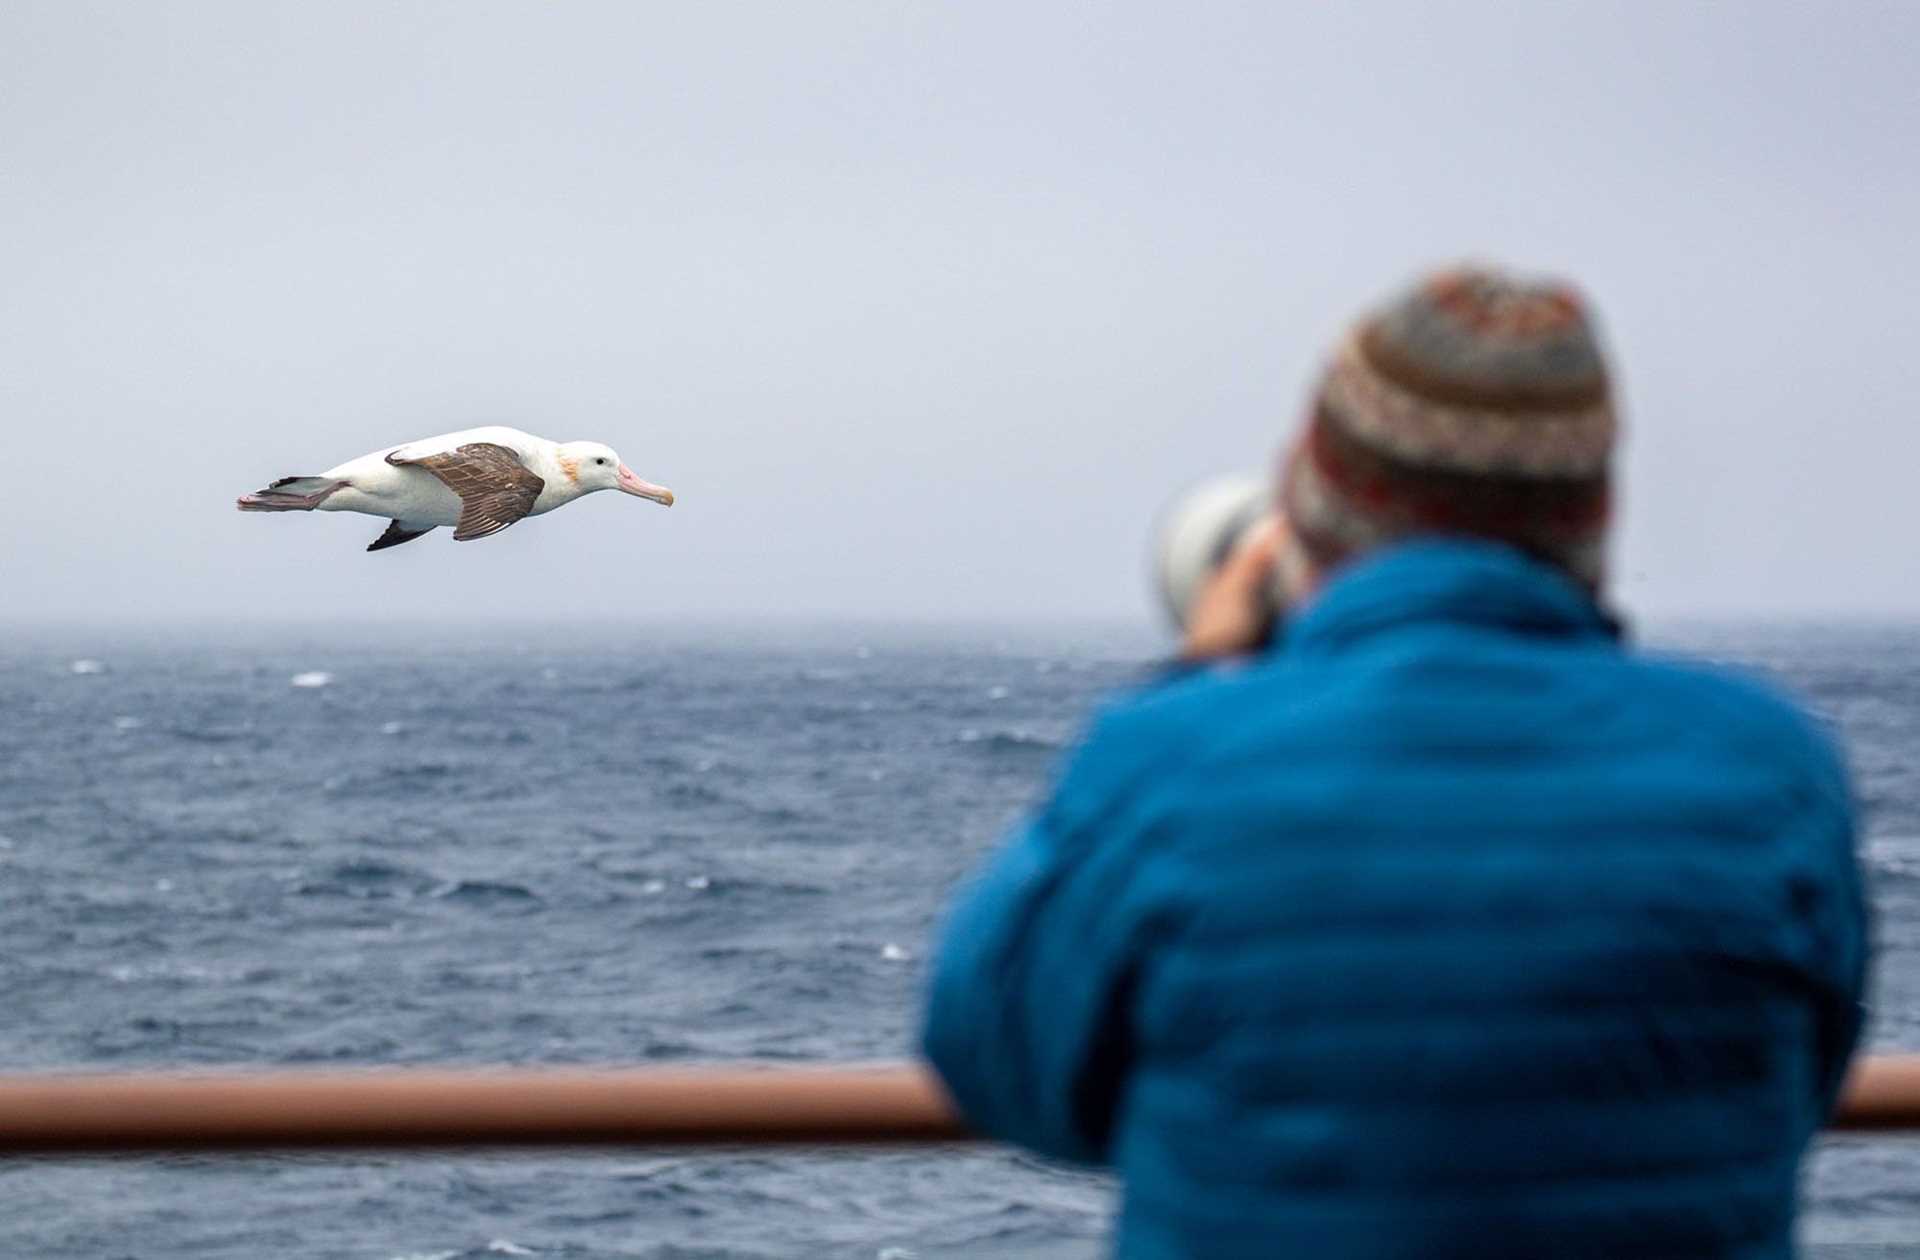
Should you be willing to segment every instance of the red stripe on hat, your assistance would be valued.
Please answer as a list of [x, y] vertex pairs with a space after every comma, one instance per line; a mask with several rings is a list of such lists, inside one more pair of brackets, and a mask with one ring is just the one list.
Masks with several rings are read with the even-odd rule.
[[1324, 482], [1362, 511], [1390, 522], [1395, 532], [1423, 529], [1482, 534], [1508, 539], [1547, 535], [1557, 542], [1602, 529], [1610, 513], [1610, 487], [1606, 475], [1576, 479], [1527, 478], [1510, 475], [1481, 475], [1407, 465], [1366, 446], [1350, 436], [1336, 418], [1322, 407], [1308, 425], [1305, 446]]

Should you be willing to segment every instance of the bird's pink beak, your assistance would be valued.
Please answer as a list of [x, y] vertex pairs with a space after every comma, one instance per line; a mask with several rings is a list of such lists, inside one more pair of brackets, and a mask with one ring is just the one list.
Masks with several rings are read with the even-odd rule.
[[624, 493], [648, 499], [666, 506], [672, 506], [676, 498], [670, 489], [646, 481], [638, 477], [626, 465], [620, 464], [618, 470], [617, 488]]

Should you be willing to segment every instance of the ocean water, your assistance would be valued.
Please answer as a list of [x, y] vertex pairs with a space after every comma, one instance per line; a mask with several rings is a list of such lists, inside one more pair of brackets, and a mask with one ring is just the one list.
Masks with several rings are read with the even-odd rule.
[[[936, 637], [867, 629], [727, 636], [652, 631], [379, 632], [342, 630], [14, 635], [0, 658], [0, 1070], [414, 1064], [572, 1064], [885, 1059], [910, 1053], [928, 937], [947, 892], [1036, 793], [1099, 695], [1138, 677], [1156, 648], [1146, 634], [1082, 629]], [[921, 1153], [612, 1153], [0, 1161], [0, 1257], [87, 1260], [604, 1258], [1081, 1258], [1101, 1255], [1115, 1192], [1104, 1178], [984, 1147]], [[1871, 1036], [1875, 1047], [1920, 1049], [1920, 629], [1693, 628], [1653, 638], [1775, 674], [1845, 731], [1865, 807], [1880, 947]], [[1808, 1253], [1836, 1257], [1920, 1253], [1920, 1137], [1826, 1141], [1806, 1185]]]

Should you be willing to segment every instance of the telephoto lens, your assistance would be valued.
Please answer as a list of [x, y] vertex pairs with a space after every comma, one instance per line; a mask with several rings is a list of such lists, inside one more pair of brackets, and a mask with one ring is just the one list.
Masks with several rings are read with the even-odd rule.
[[[1178, 497], [1163, 514], [1157, 531], [1154, 555], [1154, 577], [1162, 602], [1177, 629], [1185, 629], [1194, 604], [1207, 579], [1226, 561], [1238, 544], [1267, 518], [1273, 509], [1273, 486], [1269, 476], [1250, 473], [1221, 476], [1197, 485]], [[1277, 581], [1268, 594], [1276, 622], [1282, 606]]]

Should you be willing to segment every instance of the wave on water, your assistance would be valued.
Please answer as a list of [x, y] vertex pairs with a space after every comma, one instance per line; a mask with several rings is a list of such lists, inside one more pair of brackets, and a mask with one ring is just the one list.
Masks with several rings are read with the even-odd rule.
[[1067, 745], [1063, 738], [1045, 735], [1023, 728], [1013, 728], [994, 730], [983, 730], [976, 728], [963, 728], [955, 738], [958, 743], [989, 753], [996, 752], [1041, 753], [1062, 751]]
[[236, 724], [226, 725], [211, 725], [196, 727], [176, 724], [168, 726], [167, 733], [170, 737], [187, 742], [203, 744], [223, 744], [249, 742], [258, 738], [258, 731], [253, 721], [244, 721]]
[[540, 897], [531, 889], [519, 884], [484, 880], [458, 880], [444, 883], [430, 890], [427, 895], [433, 899], [479, 906], [493, 906], [524, 905], [541, 901]]
[[1889, 877], [1902, 880], [1920, 880], [1920, 836], [1882, 836], [1873, 838], [1865, 847], [1864, 858], [1869, 871], [1877, 877]]
[[299, 882], [293, 891], [302, 896], [340, 896], [358, 899], [375, 899], [423, 895], [446, 882], [428, 873], [409, 867], [373, 860], [353, 859], [334, 864], [321, 876]]
[[332, 799], [349, 802], [385, 802], [397, 807], [455, 800], [473, 804], [508, 801], [524, 796], [524, 787], [511, 779], [492, 773], [482, 761], [463, 758], [459, 760], [424, 760], [362, 768], [350, 773], [327, 776], [320, 784], [321, 791]]

